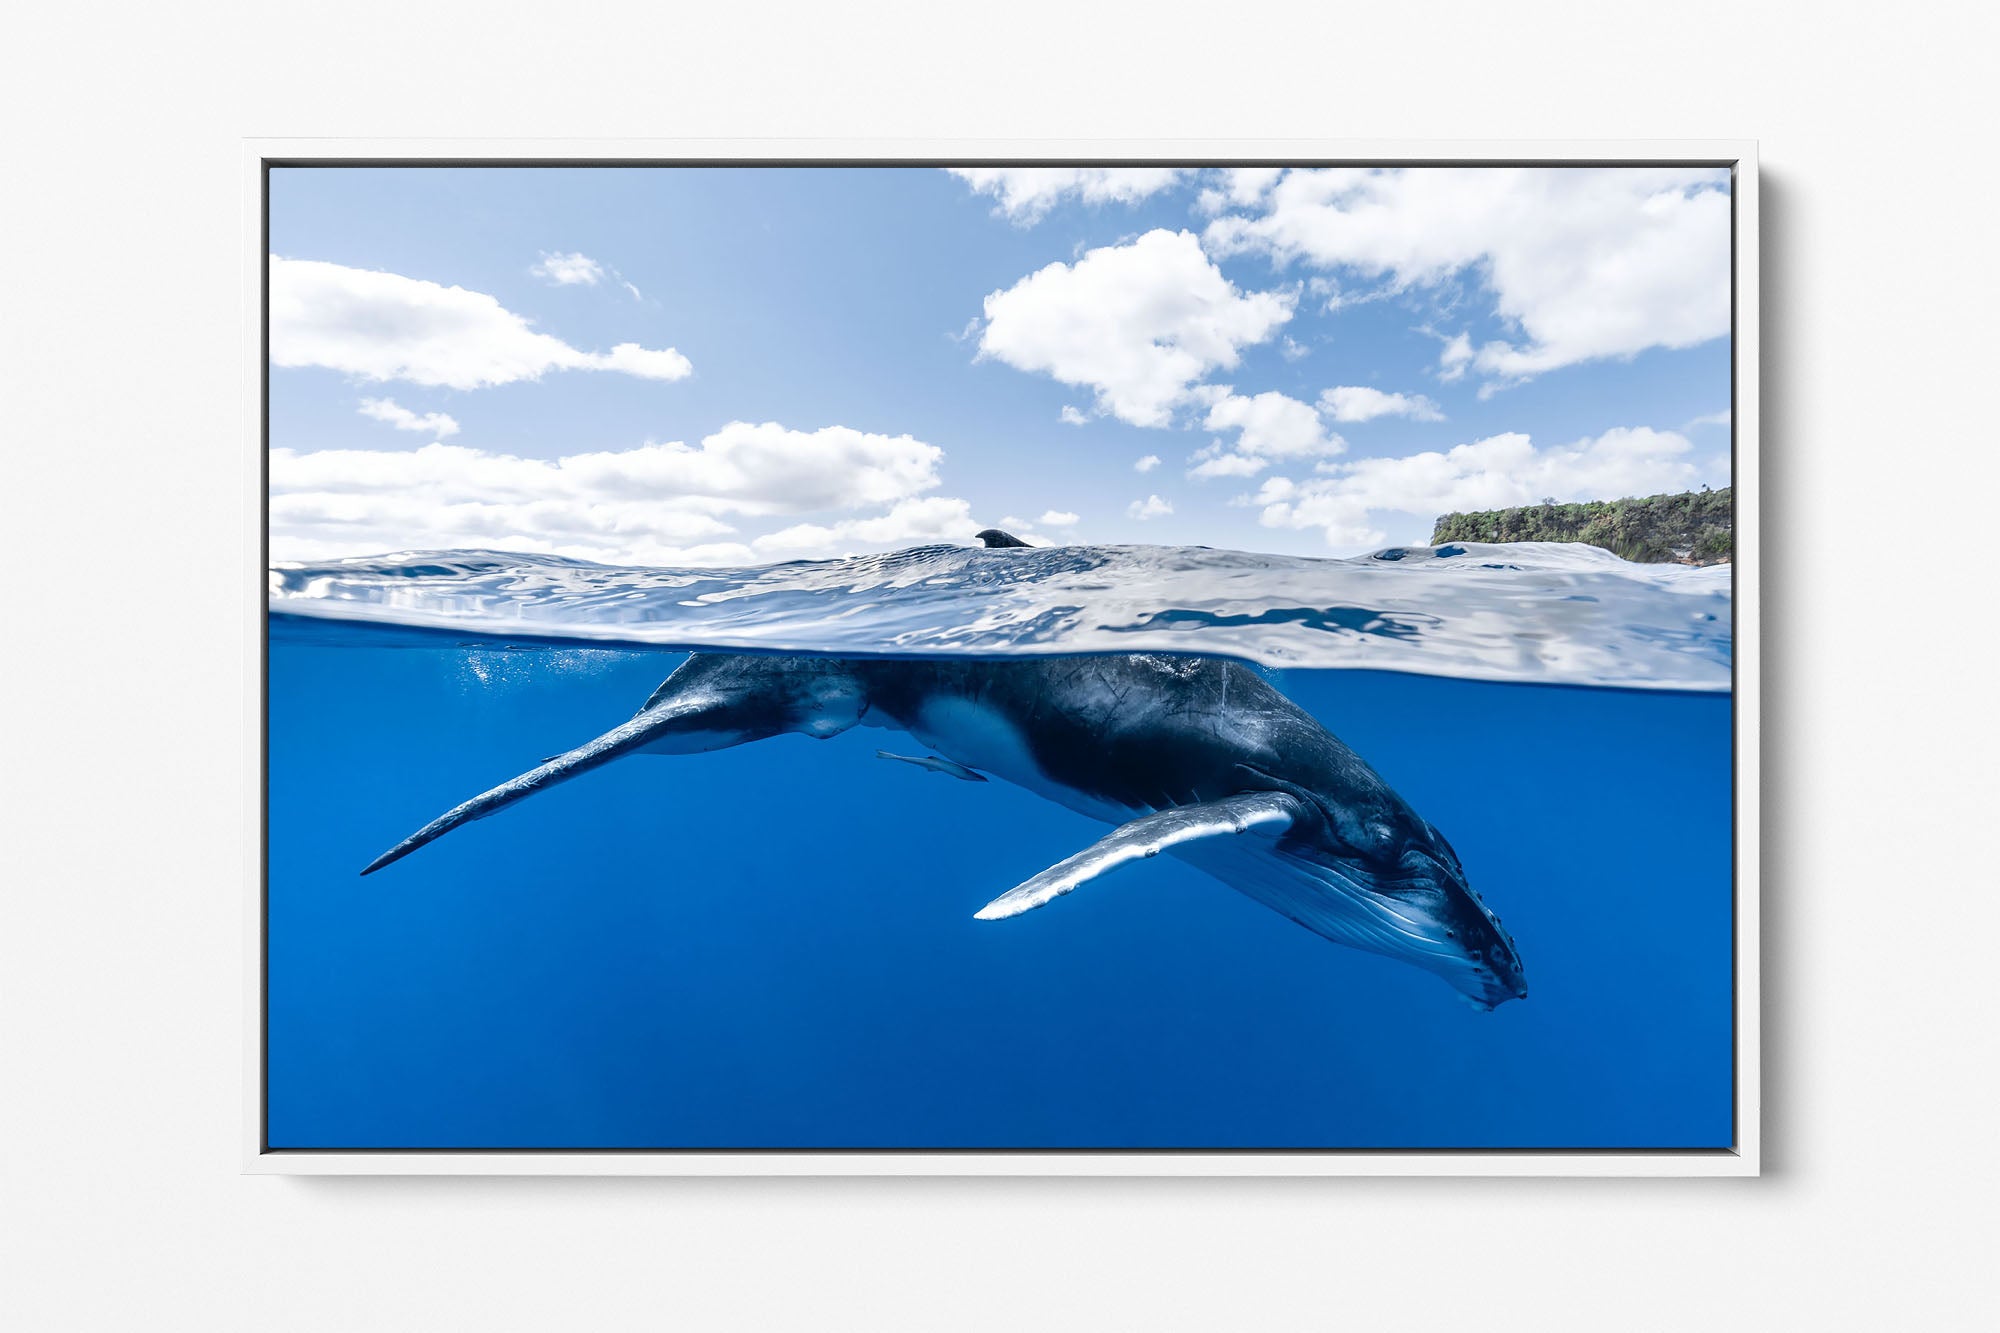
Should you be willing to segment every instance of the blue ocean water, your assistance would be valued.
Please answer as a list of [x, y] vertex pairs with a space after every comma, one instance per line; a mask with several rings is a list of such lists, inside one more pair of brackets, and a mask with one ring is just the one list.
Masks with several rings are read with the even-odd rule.
[[[1441, 675], [1321, 664], [1270, 670], [1270, 680], [1356, 750], [1442, 832], [1520, 946], [1531, 994], [1485, 1014], [1426, 971], [1331, 944], [1169, 856], [1144, 862], [1018, 919], [974, 921], [990, 898], [1101, 837], [1107, 827], [1002, 782], [970, 783], [874, 757], [904, 738], [861, 728], [822, 742], [792, 735], [698, 756], [632, 756], [458, 831], [374, 876], [357, 877], [368, 860], [450, 806], [626, 720], [683, 654], [587, 631], [591, 616], [533, 615], [449, 561], [404, 559], [377, 566], [378, 597], [279, 570], [269, 659], [268, 1142], [273, 1148], [1102, 1148], [1721, 1147], [1732, 1143], [1731, 698], [1727, 690], [1727, 581], [1660, 592], [1714, 627], [1678, 644], [1686, 665], [1640, 688], [1518, 683], [1522, 674], [1462, 666]], [[1313, 659], [1291, 614], [1225, 612], [1185, 595], [1136, 615], [1189, 649], [1255, 647], [1258, 624], [1279, 626], [1279, 660]], [[1631, 633], [1649, 643], [1685, 609], [1641, 615], [1644, 587], [1616, 622], [1574, 622], [1564, 643], [1537, 640], [1551, 680]], [[437, 580], [479, 581], [476, 624], [418, 630], [410, 608], [438, 606]], [[1442, 646], [1466, 639], [1457, 591], [1440, 582], [1422, 614]], [[1333, 618], [1318, 659], [1346, 661], [1356, 637], [1397, 632]], [[1085, 638], [1106, 632], [1105, 601], [1064, 595]], [[865, 615], [842, 603], [839, 651], [852, 652]], [[1068, 645], [1030, 615], [1040, 652]], [[1639, 584], [1683, 577], [1601, 570]]]

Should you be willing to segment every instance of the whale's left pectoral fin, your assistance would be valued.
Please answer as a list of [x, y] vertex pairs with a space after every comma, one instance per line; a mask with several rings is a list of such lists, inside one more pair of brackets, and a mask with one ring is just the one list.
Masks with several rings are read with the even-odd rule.
[[1132, 861], [1151, 857], [1173, 846], [1205, 838], [1238, 836], [1256, 829], [1273, 836], [1289, 827], [1302, 812], [1296, 799], [1284, 793], [1258, 791], [1203, 804], [1172, 808], [1126, 823], [1096, 843], [993, 900], [975, 914], [977, 919], [994, 920], [1014, 916], [1041, 906], [1096, 877]]
[[988, 780], [985, 776], [951, 760], [934, 755], [920, 757], [895, 754], [877, 749], [876, 756], [883, 759], [899, 761], [967, 781], [984, 783]]

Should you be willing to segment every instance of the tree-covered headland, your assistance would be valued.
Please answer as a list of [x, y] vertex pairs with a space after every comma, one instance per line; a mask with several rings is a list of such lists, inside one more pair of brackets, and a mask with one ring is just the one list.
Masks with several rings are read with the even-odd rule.
[[1559, 504], [1553, 502], [1492, 511], [1447, 514], [1439, 518], [1430, 542], [1434, 545], [1457, 541], [1496, 542], [1535, 541], [1580, 542], [1603, 547], [1626, 559], [1644, 562], [1673, 562], [1702, 565], [1730, 562], [1733, 548], [1733, 489], [1727, 488], [1597, 502]]

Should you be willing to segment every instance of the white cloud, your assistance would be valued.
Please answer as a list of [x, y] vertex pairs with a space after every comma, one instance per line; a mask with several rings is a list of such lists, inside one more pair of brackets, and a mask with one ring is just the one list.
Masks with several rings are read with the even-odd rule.
[[1322, 312], [1332, 314], [1349, 305], [1375, 298], [1370, 297], [1354, 298], [1344, 293], [1337, 282], [1324, 276], [1315, 276], [1307, 279], [1306, 290], [1321, 301]]
[[557, 285], [597, 285], [605, 275], [605, 270], [598, 262], [580, 253], [559, 253], [543, 252], [538, 263], [531, 267], [530, 273]]
[[[643, 563], [732, 563], [750, 559], [753, 544], [738, 541], [691, 548], [686, 544], [736, 534], [735, 519], [894, 506], [883, 516], [840, 520], [826, 541], [895, 540], [897, 532], [928, 533], [951, 516], [935, 505], [908, 510], [906, 503], [938, 485], [939, 448], [907, 437], [869, 434], [837, 426], [811, 432], [734, 421], [693, 447], [679, 442], [540, 460], [439, 443], [408, 452], [334, 450], [305, 453], [276, 448], [270, 455], [272, 553], [283, 560], [390, 550], [479, 546], [556, 552], [589, 559]], [[808, 549], [803, 532], [794, 530], [789, 549]]]
[[1345, 443], [1325, 430], [1316, 407], [1273, 390], [1247, 397], [1230, 394], [1214, 402], [1203, 422], [1207, 429], [1238, 431], [1237, 448], [1240, 452], [1274, 458], [1330, 455], [1342, 451]]
[[1034, 531], [1033, 526], [1028, 520], [1012, 515], [1001, 517], [997, 525], [999, 529], [1033, 546], [1048, 546], [1054, 544], [1052, 540]]
[[1296, 361], [1302, 359], [1310, 354], [1310, 348], [1287, 335], [1282, 340], [1280, 346], [1280, 352], [1287, 361]]
[[1070, 527], [1079, 522], [1079, 515], [1073, 512], [1052, 510], [1044, 511], [1037, 522], [1038, 526], [1060, 528]]
[[1190, 461], [1195, 464], [1185, 474], [1191, 479], [1204, 480], [1227, 477], [1247, 477], [1256, 475], [1270, 466], [1270, 460], [1253, 455], [1226, 451], [1219, 441], [1191, 455]]
[[1316, 406], [1274, 391], [1245, 397], [1226, 390], [1214, 398], [1203, 423], [1208, 430], [1233, 430], [1237, 433], [1233, 448], [1226, 450], [1219, 440], [1196, 454], [1189, 476], [1198, 479], [1256, 475], [1276, 460], [1333, 456], [1345, 450], [1345, 440], [1326, 429]]
[[1214, 178], [1218, 183], [1203, 190], [1197, 199], [1196, 210], [1207, 215], [1219, 213], [1230, 207], [1250, 207], [1259, 203], [1265, 193], [1284, 173], [1281, 167], [1222, 168]]
[[1070, 405], [1064, 405], [1061, 410], [1059, 416], [1060, 421], [1066, 424], [1077, 425], [1086, 425], [1090, 420], [1089, 416], [1074, 406]]
[[969, 502], [958, 498], [928, 497], [901, 501], [881, 516], [841, 520], [831, 525], [799, 524], [752, 539], [751, 546], [761, 555], [794, 557], [804, 554], [830, 555], [844, 552], [856, 546], [898, 546], [970, 539], [977, 528], [971, 517]]
[[1174, 506], [1156, 493], [1143, 500], [1132, 502], [1127, 509], [1128, 517], [1143, 521], [1156, 517], [1174, 514]]
[[1137, 202], [1171, 186], [1183, 175], [1181, 169], [1150, 167], [953, 167], [946, 170], [965, 181], [976, 193], [991, 195], [998, 201], [994, 212], [1021, 226], [1033, 225], [1061, 200], [1071, 197], [1090, 204]]
[[1161, 459], [1158, 455], [1148, 454], [1135, 461], [1133, 465], [1135, 471], [1143, 474], [1151, 471], [1160, 465]]
[[1090, 250], [1074, 264], [1054, 263], [985, 298], [980, 353], [1024, 371], [1047, 373], [1063, 383], [1094, 388], [1097, 409], [1139, 426], [1166, 426], [1194, 383], [1214, 369], [1236, 366], [1240, 348], [1264, 341], [1291, 317], [1294, 296], [1287, 292], [1241, 293], [1204, 254], [1193, 234], [1156, 229], [1127, 244]]
[[1365, 422], [1382, 416], [1402, 416], [1421, 421], [1440, 421], [1444, 419], [1436, 404], [1424, 396], [1385, 392], [1367, 386], [1338, 386], [1324, 391], [1320, 398], [1321, 409], [1333, 420], [1346, 423]]
[[891, 503], [936, 487], [943, 450], [905, 435], [892, 437], [834, 426], [811, 432], [791, 430], [776, 423], [731, 422], [693, 446], [677, 442], [543, 460], [488, 453], [462, 446], [434, 445], [408, 453], [334, 450], [293, 456], [288, 450], [273, 450], [273, 480], [360, 492], [472, 484], [488, 495], [530, 499], [554, 495], [663, 502], [697, 502], [705, 508], [755, 514], [790, 513]]
[[585, 368], [617, 371], [642, 378], [673, 380], [684, 378], [692, 369], [686, 358], [673, 349], [648, 349], [634, 343], [618, 343], [607, 354], [592, 354]]
[[362, 415], [387, 423], [399, 430], [429, 433], [439, 440], [459, 433], [459, 423], [449, 415], [441, 412], [432, 412], [421, 415], [396, 403], [391, 399], [363, 398], [357, 408]]
[[402, 380], [420, 384], [468, 389], [535, 379], [550, 370], [611, 370], [646, 378], [675, 381], [692, 373], [688, 359], [672, 348], [655, 350], [624, 342], [607, 353], [583, 351], [532, 327], [489, 295], [389, 273], [273, 256], [270, 262], [270, 331], [272, 364], [282, 367], [321, 366], [375, 381]]
[[608, 266], [580, 253], [542, 252], [540, 260], [528, 270], [531, 274], [559, 286], [577, 285], [596, 286], [608, 277], [615, 281], [635, 302], [644, 303], [646, 299], [642, 291], [616, 268]]
[[1681, 434], [1642, 428], [1619, 428], [1563, 446], [1537, 448], [1525, 433], [1502, 434], [1438, 452], [1319, 465], [1326, 475], [1300, 482], [1281, 477], [1268, 480], [1252, 501], [1264, 507], [1261, 520], [1268, 527], [1322, 528], [1330, 545], [1366, 545], [1384, 540], [1377, 516], [1386, 510], [1432, 519], [1445, 513], [1492, 509], [1535, 503], [1548, 496], [1561, 501], [1608, 499], [1684, 490], [1726, 476], [1726, 458], [1692, 459], [1692, 444]]
[[752, 561], [751, 547], [737, 541], [713, 542], [702, 539], [730, 535], [736, 529], [713, 516], [643, 503], [563, 500], [520, 501], [422, 499], [404, 495], [308, 491], [273, 494], [270, 501], [271, 548], [274, 560], [305, 560], [416, 549], [493, 549], [544, 552], [609, 563], [650, 564], [738, 564]]
[[[1425, 167], [1401, 169], [1344, 168], [1290, 171], [1267, 192], [1256, 214], [1233, 214], [1212, 221], [1205, 235], [1211, 252], [1222, 255], [1248, 251], [1387, 279], [1397, 289], [1433, 285], [1472, 271], [1493, 291], [1496, 313], [1521, 333], [1518, 341], [1490, 340], [1470, 359], [1482, 373], [1506, 383], [1594, 358], [1626, 357], [1651, 347], [1688, 347], [1728, 333], [1730, 309], [1730, 204], [1725, 170], [1702, 168], [1597, 168]], [[1453, 348], [1448, 345], [1443, 369], [1451, 379]]]
[[1729, 408], [1720, 411], [1699, 416], [1691, 420], [1684, 429], [1693, 429], [1705, 427], [1729, 427], [1732, 423], [1732, 412]]
[[1453, 382], [1462, 378], [1473, 361], [1475, 353], [1468, 333], [1462, 332], [1445, 340], [1440, 353], [1438, 379], [1444, 382]]

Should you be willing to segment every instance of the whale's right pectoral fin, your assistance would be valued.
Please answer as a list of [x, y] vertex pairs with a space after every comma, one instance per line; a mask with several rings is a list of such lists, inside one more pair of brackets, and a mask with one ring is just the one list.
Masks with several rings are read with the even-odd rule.
[[1241, 794], [1205, 804], [1172, 808], [1131, 821], [1083, 851], [1055, 865], [990, 902], [975, 915], [982, 920], [1004, 919], [1040, 907], [1082, 884], [1131, 861], [1147, 858], [1174, 846], [1204, 838], [1237, 836], [1258, 829], [1272, 836], [1291, 826], [1302, 813], [1298, 800], [1278, 791]]

